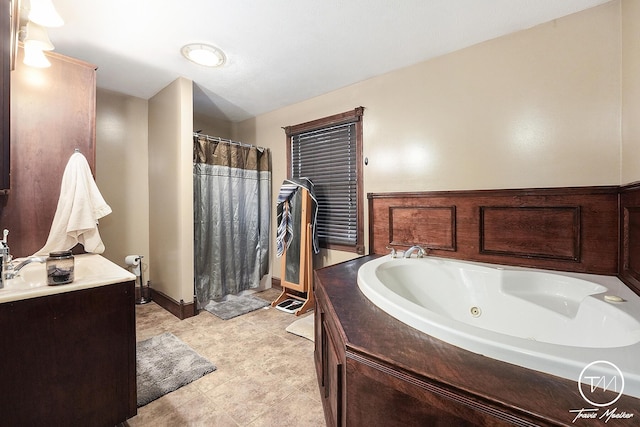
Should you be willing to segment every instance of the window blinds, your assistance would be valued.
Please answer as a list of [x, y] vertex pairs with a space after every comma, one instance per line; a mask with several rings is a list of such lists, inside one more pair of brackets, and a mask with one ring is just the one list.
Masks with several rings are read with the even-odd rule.
[[357, 169], [356, 124], [352, 122], [291, 135], [291, 173], [294, 178], [306, 177], [312, 180], [318, 204], [317, 230], [320, 241], [328, 244], [357, 245]]

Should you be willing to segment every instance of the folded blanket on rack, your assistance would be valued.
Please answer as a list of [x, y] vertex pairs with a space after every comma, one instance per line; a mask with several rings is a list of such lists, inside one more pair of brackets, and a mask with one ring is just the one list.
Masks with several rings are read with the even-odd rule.
[[276, 241], [277, 257], [281, 257], [290, 244], [294, 233], [292, 213], [291, 202], [298, 189], [305, 188], [309, 193], [312, 200], [311, 225], [312, 223], [312, 245], [314, 253], [319, 253], [319, 245], [317, 233], [317, 222], [318, 204], [314, 190], [314, 185], [310, 179], [306, 178], [293, 178], [284, 180], [279, 192], [278, 196], [276, 209], [277, 213], [277, 226]]

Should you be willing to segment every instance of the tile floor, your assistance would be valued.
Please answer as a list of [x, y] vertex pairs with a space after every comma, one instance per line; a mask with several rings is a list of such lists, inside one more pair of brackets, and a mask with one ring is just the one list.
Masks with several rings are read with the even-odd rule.
[[[299, 427], [325, 426], [323, 411], [317, 384], [313, 359], [313, 342], [286, 332], [285, 328], [297, 318], [293, 315], [268, 307], [225, 321], [205, 311], [182, 321], [153, 302], [136, 307], [137, 341], [143, 340], [165, 332], [171, 332], [213, 363], [217, 370], [138, 409], [138, 415], [128, 420], [129, 426], [176, 426], [258, 426]], [[279, 295], [279, 291], [272, 289], [253, 294], [270, 302]]]

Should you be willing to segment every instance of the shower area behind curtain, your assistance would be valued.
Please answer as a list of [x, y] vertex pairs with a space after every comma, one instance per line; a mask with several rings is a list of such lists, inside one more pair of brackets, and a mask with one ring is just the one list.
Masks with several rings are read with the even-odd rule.
[[245, 290], [258, 288], [261, 279], [269, 270], [271, 183], [271, 167], [270, 150], [195, 133], [194, 138], [194, 269], [195, 293], [199, 310], [212, 300], [218, 301], [229, 294], [236, 295]]

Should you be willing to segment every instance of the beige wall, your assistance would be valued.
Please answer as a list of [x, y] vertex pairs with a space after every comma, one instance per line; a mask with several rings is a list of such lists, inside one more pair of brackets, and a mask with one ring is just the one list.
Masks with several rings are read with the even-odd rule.
[[[381, 76], [236, 124], [190, 115], [190, 82], [181, 78], [149, 101], [149, 138], [150, 258], [160, 265], [149, 272], [154, 287], [177, 300], [192, 301], [191, 125], [208, 133], [272, 148], [274, 199], [286, 172], [284, 127], [364, 106], [364, 154], [370, 161], [364, 170], [365, 192], [603, 185], [624, 184], [640, 180], [640, 121], [633, 119], [640, 116], [640, 4], [633, 0], [620, 0]], [[138, 251], [138, 238], [145, 240], [139, 226], [146, 208], [136, 209], [137, 190], [122, 190], [127, 182], [141, 177], [134, 156], [125, 154], [134, 149], [143, 156], [145, 101], [98, 92], [98, 183], [115, 212], [100, 222], [108, 257], [119, 263], [123, 254]], [[325, 250], [315, 259], [316, 267], [352, 258], [354, 254]], [[280, 277], [279, 260], [274, 259], [273, 276]], [[118, 211], [128, 212], [119, 219]]]
[[148, 122], [149, 136], [149, 244], [150, 248], [152, 287], [177, 301], [193, 302], [193, 211], [192, 150], [193, 115], [192, 98], [192, 81], [183, 78], [179, 78], [149, 100], [149, 118]]
[[210, 117], [200, 114], [194, 112], [193, 121], [193, 130], [200, 130], [202, 134], [219, 137], [227, 139], [232, 139], [232, 131], [233, 127], [231, 122], [224, 120]]
[[[236, 126], [236, 139], [269, 147], [273, 150], [274, 197], [286, 173], [285, 139], [282, 127], [364, 106], [364, 156], [370, 160], [364, 171], [365, 192], [615, 185], [620, 183], [621, 98], [620, 2], [608, 4], [384, 75], [242, 122]], [[351, 258], [352, 254], [329, 252], [316, 259], [316, 267]], [[275, 263], [271, 273], [279, 278], [279, 264]]]
[[636, 0], [622, 0], [622, 133], [621, 183], [625, 184], [632, 182], [640, 181], [640, 3]]
[[148, 158], [147, 142], [148, 138], [148, 109], [146, 100], [99, 89], [97, 93], [96, 144], [96, 182], [103, 196], [113, 210], [111, 214], [100, 220], [100, 231], [106, 249], [103, 255], [115, 263], [124, 267], [124, 256], [133, 254], [143, 255], [144, 280], [149, 280], [148, 271], [149, 259]]

